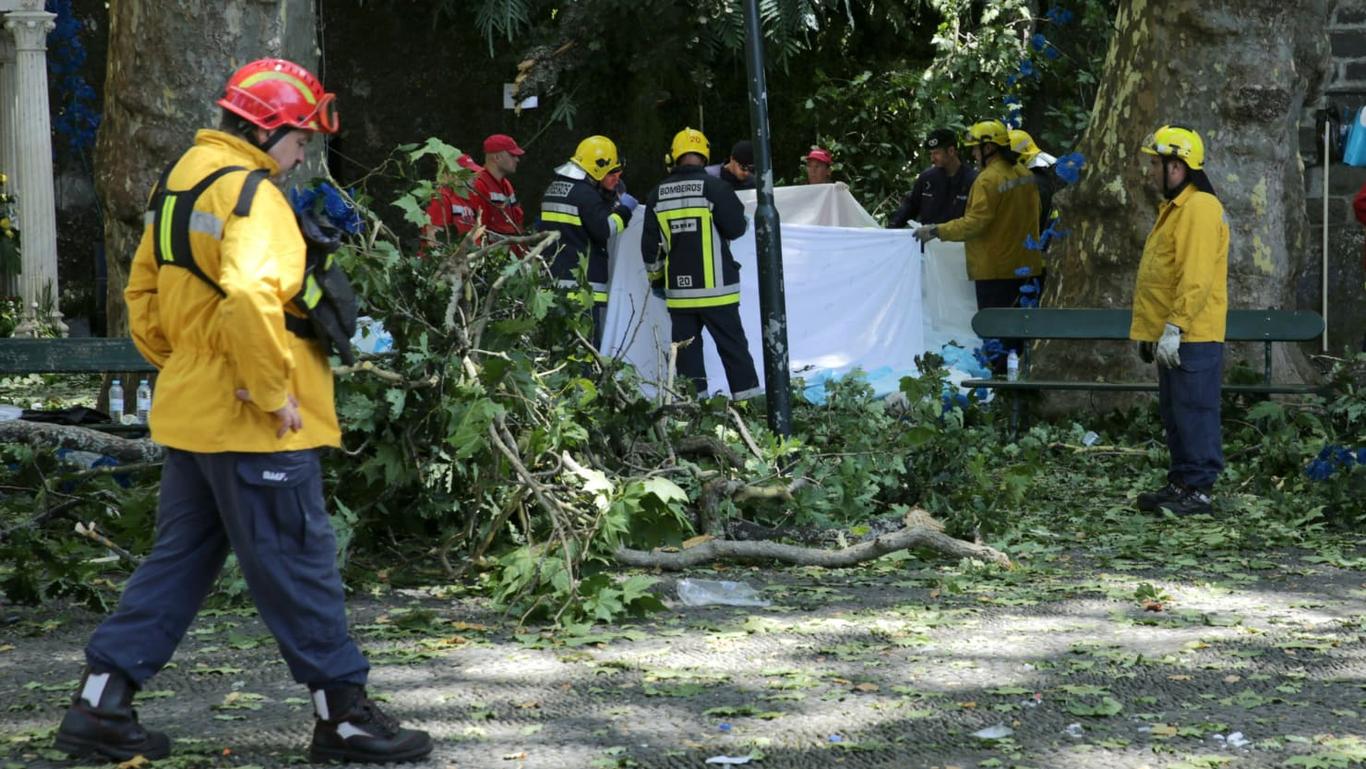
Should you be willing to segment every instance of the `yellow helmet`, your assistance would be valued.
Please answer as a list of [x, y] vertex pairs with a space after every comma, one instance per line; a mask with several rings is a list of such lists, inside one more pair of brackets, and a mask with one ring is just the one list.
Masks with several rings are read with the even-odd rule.
[[605, 136], [595, 135], [582, 140], [578, 145], [571, 161], [577, 165], [596, 181], [602, 181], [607, 175], [622, 168], [615, 143]]
[[988, 120], [975, 123], [969, 128], [967, 136], [962, 143], [965, 146], [974, 146], [985, 143], [998, 145], [1004, 147], [1009, 147], [1011, 143], [1007, 126], [1000, 120]]
[[666, 164], [673, 165], [685, 154], [694, 153], [701, 155], [706, 162], [710, 160], [708, 139], [699, 129], [685, 128], [675, 135], [672, 141], [670, 153], [666, 158]]
[[1184, 126], [1164, 125], [1144, 140], [1141, 151], [1147, 154], [1182, 159], [1191, 170], [1202, 170], [1205, 153], [1203, 143], [1198, 133]]
[[1021, 129], [1010, 129], [1008, 133], [1010, 142], [1010, 149], [1021, 156], [1021, 162], [1027, 164], [1035, 158], [1041, 151], [1032, 138], [1030, 134]]

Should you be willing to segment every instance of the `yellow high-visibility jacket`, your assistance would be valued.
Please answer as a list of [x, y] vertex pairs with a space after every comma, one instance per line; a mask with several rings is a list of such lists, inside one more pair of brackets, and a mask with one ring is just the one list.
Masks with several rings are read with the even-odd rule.
[[1155, 341], [1162, 335], [1165, 323], [1171, 323], [1182, 329], [1182, 342], [1224, 342], [1228, 307], [1227, 284], [1229, 229], [1221, 203], [1216, 197], [1188, 185], [1177, 197], [1161, 204], [1156, 222], [1146, 241], [1136, 278], [1130, 338], [1140, 341]]
[[[225, 292], [223, 296], [189, 270], [169, 265], [159, 267], [154, 253], [154, 238], [170, 239], [167, 233], [154, 232], [152, 211], [132, 264], [125, 294], [133, 340], [146, 359], [160, 369], [149, 419], [152, 440], [167, 446], [192, 452], [278, 452], [339, 445], [340, 434], [334, 403], [332, 374], [322, 344], [296, 336], [285, 329], [285, 307], [301, 289], [307, 252], [291, 206], [277, 187], [265, 180], [258, 187], [249, 215], [240, 218], [232, 213], [248, 173], [235, 171], [219, 178], [197, 199], [189, 236], [194, 262]], [[186, 191], [216, 170], [229, 165], [279, 172], [274, 159], [244, 140], [220, 131], [200, 130], [191, 149], [175, 165], [165, 184], [169, 191]], [[303, 428], [277, 439], [278, 422], [271, 412], [285, 406], [289, 394], [299, 401]], [[233, 392], [240, 387], [249, 391], [252, 403], [238, 401]]]
[[1039, 237], [1040, 199], [1034, 175], [1029, 171], [996, 155], [978, 175], [970, 189], [965, 216], [938, 225], [938, 236], [945, 241], [965, 242], [967, 273], [970, 280], [1010, 279], [1019, 277], [1017, 269], [1028, 266], [1032, 277], [1043, 273], [1042, 251], [1026, 248], [1026, 236]]

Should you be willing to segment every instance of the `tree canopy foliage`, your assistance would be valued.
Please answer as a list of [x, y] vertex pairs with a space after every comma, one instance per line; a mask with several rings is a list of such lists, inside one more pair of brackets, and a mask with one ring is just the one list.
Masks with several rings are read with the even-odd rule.
[[[936, 127], [963, 128], [981, 118], [1021, 121], [1055, 155], [1073, 146], [1085, 127], [1113, 21], [1114, 0], [1076, 0], [1042, 5], [1022, 0], [983, 3], [966, 0], [764, 0], [759, 3], [769, 63], [768, 81], [776, 177], [800, 179], [799, 157], [811, 143], [835, 149], [837, 177], [857, 181], [852, 191], [871, 209], [885, 209], [929, 162], [919, 148], [925, 136]], [[733, 141], [750, 135], [742, 0], [719, 0], [682, 4], [656, 0], [627, 4], [608, 0], [562, 3], [551, 0], [481, 0], [473, 14], [491, 54], [510, 48], [520, 51], [517, 76], [522, 95], [538, 95], [560, 121], [613, 126], [611, 135], [646, 158], [645, 168], [654, 168], [672, 133], [685, 125], [702, 127], [712, 140], [714, 154], [724, 154]], [[452, 23], [469, 23], [470, 5], [445, 0], [438, 15]]]

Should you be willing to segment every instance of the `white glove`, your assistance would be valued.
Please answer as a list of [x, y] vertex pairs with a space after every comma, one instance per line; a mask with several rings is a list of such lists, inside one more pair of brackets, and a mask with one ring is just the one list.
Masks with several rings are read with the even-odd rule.
[[1158, 364], [1167, 368], [1175, 368], [1180, 366], [1179, 349], [1181, 337], [1181, 329], [1170, 323], [1166, 323], [1163, 333], [1157, 343], [1155, 358]]
[[919, 242], [924, 243], [939, 237], [936, 225], [927, 225], [917, 228], [914, 232], [914, 236]]

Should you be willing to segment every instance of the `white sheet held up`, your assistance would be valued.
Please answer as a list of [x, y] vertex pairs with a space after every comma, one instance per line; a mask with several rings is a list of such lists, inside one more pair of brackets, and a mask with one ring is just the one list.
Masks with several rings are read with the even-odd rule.
[[[780, 188], [774, 194], [779, 208], [790, 370], [796, 375], [814, 381], [860, 369], [895, 385], [898, 377], [915, 372], [914, 357], [953, 338], [969, 348], [977, 345], [969, 324], [976, 302], [966, 277], [962, 245], [933, 241], [922, 250], [909, 229], [882, 230], [841, 184]], [[671, 325], [664, 301], [651, 295], [641, 256], [642, 206], [626, 231], [612, 240], [608, 311], [605, 320], [603, 351], [632, 363], [647, 383], [663, 382], [671, 340]], [[752, 227], [730, 247], [741, 268], [741, 316], [750, 350], [762, 383], [764, 376], [755, 242]], [[713, 340], [703, 333], [709, 392], [730, 392]], [[753, 209], [753, 193], [741, 193], [750, 213]], [[830, 226], [837, 221], [852, 226]]]

